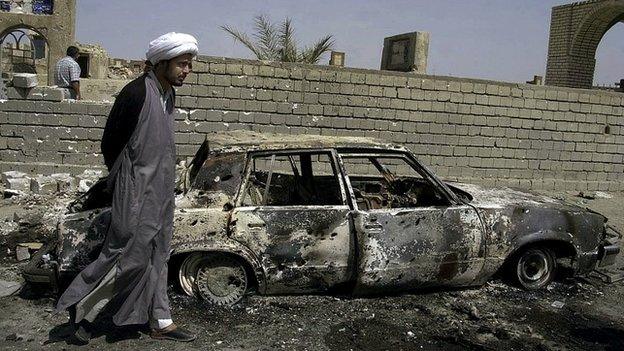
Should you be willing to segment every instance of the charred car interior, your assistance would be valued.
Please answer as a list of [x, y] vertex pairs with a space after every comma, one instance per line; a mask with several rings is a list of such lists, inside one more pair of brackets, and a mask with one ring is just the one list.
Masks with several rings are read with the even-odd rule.
[[[325, 292], [346, 287], [354, 294], [393, 292], [433, 286], [479, 286], [499, 271], [525, 289], [538, 289], [547, 286], [555, 276], [558, 260], [568, 258], [576, 275], [586, 274], [596, 267], [611, 264], [619, 251], [619, 234], [607, 225], [605, 216], [558, 200], [507, 188], [491, 189], [469, 184], [448, 184], [440, 180], [405, 147], [366, 138], [281, 135], [236, 131], [210, 134], [191, 162], [181, 172], [170, 267], [174, 280], [184, 293], [221, 305], [235, 304], [249, 291], [268, 294]], [[24, 270], [25, 280], [51, 283], [62, 288], [61, 280], [70, 278], [95, 258], [105, 237], [110, 214], [110, 196], [104, 179], [72, 203], [58, 225], [56, 243], [44, 249]]]

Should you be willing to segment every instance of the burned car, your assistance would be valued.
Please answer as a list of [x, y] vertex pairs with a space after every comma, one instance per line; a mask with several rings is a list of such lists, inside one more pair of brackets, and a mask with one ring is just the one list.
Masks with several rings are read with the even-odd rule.
[[[481, 286], [497, 272], [504, 271], [525, 289], [539, 289], [552, 282], [561, 261], [566, 262], [574, 274], [586, 274], [597, 267], [611, 264], [619, 251], [619, 236], [602, 215], [555, 199], [512, 189], [487, 189], [482, 186], [442, 182], [405, 147], [367, 138], [263, 134], [245, 131], [210, 134], [181, 176], [181, 192], [176, 201], [175, 226], [169, 270], [171, 276], [186, 294], [201, 297], [215, 304], [234, 304], [251, 290], [261, 294], [320, 293], [342, 289], [354, 294], [406, 291], [426, 287]], [[69, 279], [97, 257], [110, 219], [110, 201], [101, 182], [74, 203], [59, 222], [57, 242], [38, 254], [23, 273], [27, 280], [57, 282]]]

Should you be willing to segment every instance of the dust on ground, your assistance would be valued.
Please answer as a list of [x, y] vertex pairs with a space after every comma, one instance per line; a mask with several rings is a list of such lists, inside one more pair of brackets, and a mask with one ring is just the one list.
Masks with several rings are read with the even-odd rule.
[[[66, 336], [69, 332], [66, 314], [52, 314], [56, 297], [44, 286], [28, 286], [17, 296], [0, 298], [0, 349], [15, 350], [100, 349], [137, 350], [394, 350], [587, 350], [624, 350], [624, 283], [606, 284], [595, 278], [556, 281], [543, 291], [527, 292], [495, 280], [480, 288], [456, 290], [434, 290], [401, 295], [358, 298], [347, 296], [251, 296], [233, 308], [212, 307], [169, 290], [175, 323], [197, 332], [198, 340], [188, 345], [151, 340], [143, 327], [117, 329], [107, 316], [98, 321], [98, 332], [87, 346], [68, 345]], [[50, 240], [55, 218], [69, 198], [28, 198], [0, 199], [0, 280], [20, 280], [19, 268], [25, 264], [15, 262], [13, 250], [18, 242]], [[577, 193], [550, 192], [549, 195], [588, 207], [607, 216], [618, 230], [624, 231], [624, 194], [590, 194], [593, 199], [579, 197]], [[619, 256], [615, 270], [623, 266], [624, 260]]]

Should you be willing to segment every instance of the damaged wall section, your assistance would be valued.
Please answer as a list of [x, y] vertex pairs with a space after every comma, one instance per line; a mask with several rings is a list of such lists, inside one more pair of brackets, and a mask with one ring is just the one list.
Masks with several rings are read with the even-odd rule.
[[[200, 55], [186, 84], [177, 91], [176, 140], [180, 158], [193, 155], [207, 132], [231, 129], [248, 129], [278, 133], [368, 136], [405, 144], [443, 178], [492, 185], [504, 185], [539, 189], [624, 191], [624, 94], [591, 90], [551, 87], [382, 71], [218, 58]], [[62, 172], [80, 173], [86, 168], [103, 165], [98, 145], [111, 103], [48, 101], [38, 94], [14, 96], [0, 104], [0, 171], [15, 170], [47, 174]]]

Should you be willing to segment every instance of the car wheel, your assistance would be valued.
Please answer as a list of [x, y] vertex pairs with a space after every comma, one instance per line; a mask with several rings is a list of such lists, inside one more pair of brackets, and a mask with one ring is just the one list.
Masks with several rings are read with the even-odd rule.
[[547, 248], [531, 248], [524, 251], [517, 256], [514, 267], [515, 275], [517, 281], [521, 287], [530, 290], [537, 290], [545, 287], [554, 279], [556, 271], [556, 261], [553, 252]]
[[205, 255], [199, 263], [195, 279], [195, 285], [200, 297], [212, 304], [217, 305], [234, 305], [242, 299], [247, 291], [249, 286], [249, 279], [244, 265], [240, 260], [228, 255], [216, 254]]

